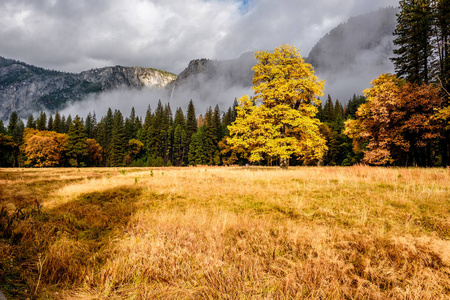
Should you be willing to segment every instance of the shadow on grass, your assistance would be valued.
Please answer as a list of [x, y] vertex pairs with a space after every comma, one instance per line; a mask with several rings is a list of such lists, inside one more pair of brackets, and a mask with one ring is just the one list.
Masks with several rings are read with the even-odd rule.
[[58, 287], [75, 287], [94, 275], [108, 257], [108, 245], [123, 231], [133, 214], [135, 204], [143, 190], [138, 187], [120, 187], [98, 192], [84, 194], [70, 202], [49, 210], [43, 209], [38, 213], [31, 213], [16, 222], [8, 235], [0, 233], [0, 288], [5, 294], [8, 299], [33, 299], [37, 298], [43, 285]]

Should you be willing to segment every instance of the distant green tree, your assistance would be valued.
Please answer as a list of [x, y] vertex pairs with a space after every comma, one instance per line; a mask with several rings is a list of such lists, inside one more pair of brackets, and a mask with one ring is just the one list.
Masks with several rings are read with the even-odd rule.
[[193, 134], [191, 138], [191, 142], [189, 145], [189, 154], [188, 156], [190, 165], [203, 165], [208, 163], [207, 151], [206, 147], [205, 136], [205, 126], [201, 126], [196, 133]]
[[[10, 116], [8, 125], [7, 130], [7, 135], [11, 137], [16, 145], [22, 145], [23, 141], [23, 134], [25, 126], [22, 120], [18, 116], [17, 112], [13, 112]], [[13, 167], [19, 167], [23, 161], [22, 157], [20, 156], [19, 147], [15, 147], [10, 155], [10, 162]]]
[[205, 142], [204, 148], [206, 153], [205, 154], [207, 158], [207, 164], [212, 165], [214, 160], [214, 156], [217, 146], [217, 137], [215, 131], [215, 127], [213, 123], [213, 115], [212, 108], [210, 107], [206, 110], [204, 122], [205, 120], [204, 127], [204, 144]]
[[54, 131], [54, 122], [53, 117], [54, 116], [50, 115], [48, 121], [47, 130], [50, 131]]
[[333, 122], [335, 115], [335, 111], [332, 99], [330, 95], [328, 95], [327, 100], [324, 106], [323, 111], [323, 116], [322, 114], [323, 119], [320, 121], [329, 123]]
[[61, 118], [61, 116], [58, 110], [57, 110], [55, 114], [54, 122], [53, 126], [53, 130], [58, 133], [63, 133], [64, 129], [64, 123]]
[[43, 131], [47, 130], [47, 117], [45, 113], [46, 112], [41, 111], [39, 116], [36, 121], [36, 129], [40, 130], [38, 131]]
[[144, 145], [144, 151], [146, 155], [147, 159], [152, 157], [152, 148], [151, 141], [153, 134], [152, 130], [153, 128], [153, 116], [150, 105], [149, 105], [146, 112], [143, 125], [142, 124], [142, 129], [140, 130], [139, 139]]
[[0, 119], [0, 134], [2, 134], [6, 135], [7, 133], [7, 131], [4, 125], [3, 120]]
[[31, 113], [27, 120], [26, 128], [29, 128], [36, 129], [36, 123], [32, 114]]
[[353, 99], [350, 99], [347, 105], [345, 113], [345, 119], [349, 119], [348, 118], [352, 119], [356, 119], [356, 112], [358, 108], [360, 105], [365, 103], [366, 102], [366, 98], [363, 96], [357, 96], [354, 94], [352, 98]]
[[91, 112], [89, 112], [84, 123], [86, 136], [91, 139], [93, 135], [93, 124], [92, 116]]
[[120, 111], [121, 110], [116, 110], [114, 114], [114, 121], [112, 131], [112, 135], [110, 157], [110, 164], [115, 167], [124, 165], [124, 160], [126, 153], [126, 146], [128, 141], [126, 137], [123, 116]]
[[65, 120], [63, 127], [63, 133], [68, 133], [70, 126], [72, 123], [72, 116], [69, 114], [67, 118]]
[[220, 109], [218, 105], [216, 105], [212, 116], [212, 122], [214, 137], [214, 142], [216, 146], [223, 137], [222, 130], [221, 118], [220, 113]]
[[189, 101], [188, 108], [186, 118], [186, 133], [187, 145], [189, 145], [192, 136], [196, 131], [197, 133], [197, 118], [195, 110], [195, 107], [192, 100]]
[[[2, 131], [0, 127], [0, 167], [13, 167], [16, 160], [15, 155], [17, 155], [19, 149], [13, 138], [5, 134], [3, 130]], [[0, 125], [3, 126], [3, 122], [0, 120], [1, 124]]]
[[139, 118], [136, 116], [135, 109], [136, 108], [132, 107], [130, 115], [125, 121], [125, 132], [128, 139], [136, 139], [139, 128]]
[[181, 124], [177, 124], [174, 134], [174, 165], [178, 166], [182, 166], [184, 158], [185, 154], [185, 144], [186, 134], [185, 130]]
[[97, 140], [102, 148], [103, 153], [102, 154], [103, 162], [107, 167], [110, 162], [110, 157], [112, 138], [112, 134], [114, 122], [114, 116], [111, 108], [108, 108], [106, 116], [104, 116], [98, 124], [97, 133]]
[[85, 166], [88, 158], [88, 153], [87, 146], [88, 148], [87, 140], [87, 136], [84, 129], [84, 125], [80, 117], [77, 114], [70, 126], [69, 124], [67, 151], [68, 162], [70, 166], [76, 167], [80, 167]]
[[13, 138], [16, 144], [21, 145], [23, 140], [23, 132], [25, 127], [23, 122], [18, 116], [17, 112], [13, 112], [10, 117], [8, 126], [7, 130], [7, 134]]
[[184, 159], [186, 152], [186, 121], [182, 109], [178, 108], [176, 112], [173, 124], [174, 129], [173, 146], [173, 165], [180, 166], [183, 164]]
[[398, 77], [406, 79], [409, 82], [419, 84], [429, 82], [431, 71], [430, 65], [432, 53], [432, 47], [433, 17], [431, 4], [431, 0], [401, 0], [399, 4], [401, 10], [397, 17], [397, 25], [394, 33], [396, 37], [394, 41], [396, 47], [394, 50], [395, 57], [392, 58]]

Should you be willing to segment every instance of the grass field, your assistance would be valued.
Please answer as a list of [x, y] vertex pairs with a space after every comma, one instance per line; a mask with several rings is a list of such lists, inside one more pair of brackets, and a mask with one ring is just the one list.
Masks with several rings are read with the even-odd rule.
[[116, 169], [0, 169], [0, 289], [8, 299], [424, 299], [450, 299], [450, 169], [423, 169], [377, 168], [355, 166], [346, 168], [318, 167], [305, 167], [283, 170], [272, 168], [231, 168], [223, 167]]

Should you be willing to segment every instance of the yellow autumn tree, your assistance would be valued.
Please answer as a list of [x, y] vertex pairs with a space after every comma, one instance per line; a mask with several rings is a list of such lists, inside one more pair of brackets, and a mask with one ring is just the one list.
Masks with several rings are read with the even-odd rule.
[[299, 159], [319, 159], [323, 156], [326, 149], [325, 140], [319, 132], [320, 121], [316, 118], [317, 108], [320, 103], [318, 96], [323, 95], [324, 83], [316, 77], [312, 66], [306, 63], [294, 46], [284, 45], [275, 49], [273, 53], [262, 51], [256, 52], [255, 56], [258, 62], [254, 67], [253, 87], [254, 95], [253, 99], [246, 95], [240, 98], [235, 122], [228, 127], [230, 135], [226, 142], [234, 149], [244, 149], [250, 154], [249, 160], [253, 162], [274, 158], [279, 159], [281, 167], [287, 167], [289, 159], [294, 155]]

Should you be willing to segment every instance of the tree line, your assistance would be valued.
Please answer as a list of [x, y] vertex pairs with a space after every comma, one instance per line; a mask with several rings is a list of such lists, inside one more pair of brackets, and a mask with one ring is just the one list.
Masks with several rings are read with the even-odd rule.
[[[36, 118], [30, 115], [25, 124], [16, 112], [12, 113], [6, 126], [0, 119], [0, 167], [78, 167], [89, 166], [93, 167], [120, 166], [168, 166], [249, 164], [248, 154], [230, 148], [226, 141], [229, 136], [229, 127], [236, 119], [237, 101], [223, 113], [217, 105], [213, 110], [210, 106], [204, 114], [197, 115], [193, 101], [191, 100], [185, 113], [181, 108], [177, 108], [174, 116], [169, 104], [164, 105], [159, 101], [154, 112], [149, 106], [144, 116], [137, 116], [133, 107], [128, 117], [124, 117], [121, 111], [108, 109], [107, 114], [98, 120], [95, 113], [90, 113], [84, 118], [61, 115], [58, 111], [53, 115], [42, 112]], [[350, 165], [360, 161], [359, 157], [353, 153], [350, 140], [342, 134], [345, 119], [352, 117], [359, 104], [364, 102], [364, 97], [353, 97], [345, 107], [337, 99], [334, 103], [328, 95], [328, 100], [319, 109], [318, 117], [323, 123], [320, 130], [326, 138], [329, 151], [322, 161], [326, 165]], [[265, 160], [259, 164], [277, 164], [276, 162]]]

